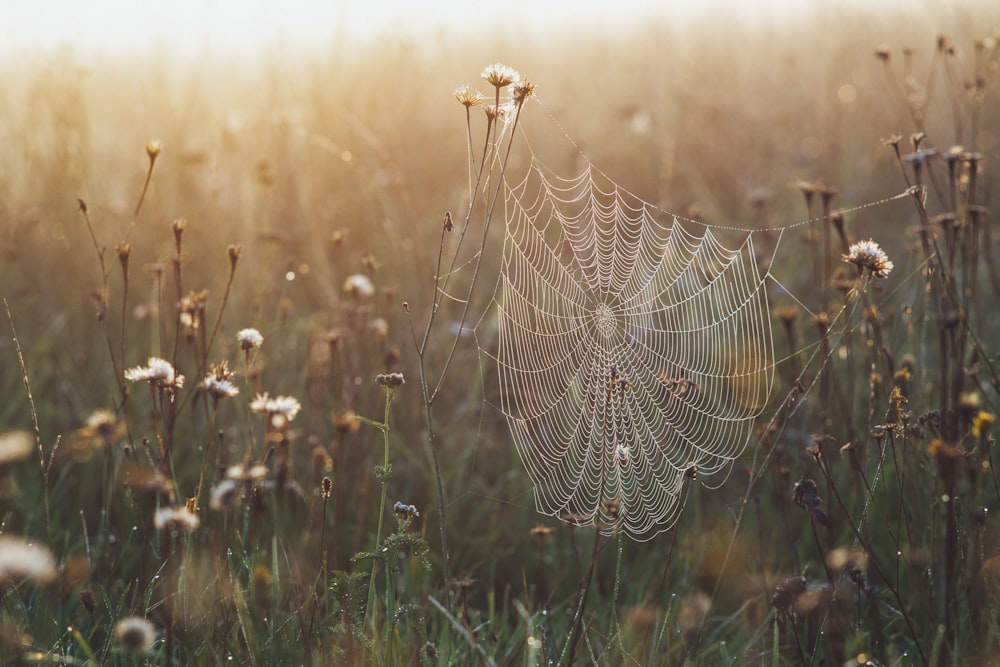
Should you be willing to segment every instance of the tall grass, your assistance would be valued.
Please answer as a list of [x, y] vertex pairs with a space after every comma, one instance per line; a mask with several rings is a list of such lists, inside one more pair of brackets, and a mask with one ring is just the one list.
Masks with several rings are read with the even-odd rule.
[[[1000, 275], [991, 223], [998, 142], [997, 45], [985, 27], [989, 10], [971, 5], [943, 16], [946, 37], [921, 24], [864, 22], [864, 14], [833, 13], [782, 38], [723, 22], [665, 41], [670, 26], [636, 28], [623, 51], [619, 35], [588, 35], [586, 52], [511, 37], [485, 46], [455, 39], [420, 46], [402, 39], [300, 60], [273, 58], [257, 69], [172, 68], [155, 58], [126, 67], [61, 53], [7, 66], [0, 171], [0, 291], [10, 308], [0, 345], [0, 430], [16, 455], [0, 462], [1, 531], [47, 547], [59, 572], [12, 570], [0, 544], [1, 659], [74, 664], [482, 664], [821, 664], [988, 664], [1000, 651], [997, 543], [991, 531], [1000, 502], [991, 435], [997, 408]], [[777, 228], [810, 217], [817, 221], [789, 231], [769, 270], [792, 295], [773, 293], [780, 389], [750, 448], [718, 491], [690, 481], [676, 528], [643, 545], [539, 516], [499, 412], [493, 371], [463, 327], [486, 311], [499, 264], [493, 198], [500, 169], [517, 168], [534, 152], [555, 169], [574, 174], [580, 156], [551, 118], [607, 173], [647, 201], [715, 224]], [[542, 105], [526, 102], [513, 143], [501, 142], [478, 108], [463, 109], [450, 94], [498, 53], [538, 84]], [[884, 280], [841, 260], [853, 241], [878, 240], [896, 266]], [[910, 196], [866, 209], [854, 207], [905, 192]]]

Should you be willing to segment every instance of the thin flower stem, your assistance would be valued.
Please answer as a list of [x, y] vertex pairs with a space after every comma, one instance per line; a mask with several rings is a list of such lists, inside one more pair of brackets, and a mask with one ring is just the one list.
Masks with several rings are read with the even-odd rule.
[[365, 612], [365, 626], [371, 618], [374, 640], [374, 625], [377, 619], [372, 613], [375, 597], [375, 579], [377, 567], [377, 556], [381, 540], [385, 507], [387, 499], [387, 486], [389, 470], [389, 411], [392, 400], [393, 391], [386, 391], [383, 422], [379, 424], [368, 420], [362, 420], [382, 431], [384, 457], [381, 478], [381, 493], [375, 542], [372, 552], [372, 567], [369, 581], [368, 600]]
[[34, 429], [37, 448], [39, 454], [40, 468], [43, 479], [43, 496], [47, 533], [51, 541], [52, 531], [49, 492], [49, 475], [50, 465], [46, 465], [44, 447], [42, 441], [37, 413], [31, 389], [26, 365], [7, 299], [2, 298], [11, 332], [28, 401]]

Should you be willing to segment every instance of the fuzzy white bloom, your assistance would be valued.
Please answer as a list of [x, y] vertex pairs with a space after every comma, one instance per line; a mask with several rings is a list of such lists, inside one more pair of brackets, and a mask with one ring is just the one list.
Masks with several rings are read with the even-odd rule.
[[299, 401], [293, 397], [287, 396], [279, 396], [272, 398], [266, 392], [256, 396], [250, 404], [251, 411], [256, 412], [264, 412], [269, 415], [280, 415], [289, 421], [295, 418], [301, 408]]
[[29, 542], [19, 537], [9, 536], [0, 536], [0, 587], [5, 587], [10, 584], [29, 579], [35, 583], [44, 585], [53, 582], [57, 575], [55, 560], [50, 550], [45, 546]]
[[480, 76], [487, 82], [497, 88], [502, 88], [512, 84], [518, 84], [520, 81], [520, 75], [517, 71], [510, 67], [499, 63], [495, 63], [486, 67]]
[[368, 298], [374, 295], [375, 289], [371, 280], [366, 274], [353, 274], [346, 279], [342, 288], [344, 292], [356, 298]]
[[239, 388], [229, 380], [220, 378], [215, 373], [211, 373], [202, 381], [202, 388], [210, 395], [214, 398], [218, 398], [233, 397], [239, 394]]
[[863, 269], [868, 269], [874, 277], [886, 278], [894, 267], [893, 261], [889, 260], [885, 252], [880, 248], [879, 244], [870, 239], [869, 240], [856, 242], [849, 246], [849, 253], [843, 257], [845, 262], [852, 263]]
[[141, 654], [150, 652], [153, 648], [156, 638], [156, 630], [151, 622], [142, 617], [124, 617], [115, 625], [114, 634], [116, 639], [128, 653]]
[[230, 507], [235, 503], [239, 489], [239, 484], [236, 480], [227, 478], [221, 480], [213, 486], [210, 492], [210, 500], [209, 504], [212, 509], [217, 510], [225, 509]]
[[35, 448], [35, 441], [30, 432], [19, 430], [2, 433], [0, 433], [0, 465], [10, 463], [24, 458], [31, 454]]
[[200, 520], [198, 516], [185, 507], [176, 508], [168, 507], [164, 507], [157, 510], [154, 516], [154, 524], [157, 530], [173, 527], [176, 528], [182, 528], [190, 532], [196, 530], [200, 525]]
[[247, 350], [259, 348], [261, 347], [264, 339], [261, 333], [256, 328], [246, 328], [240, 330], [237, 334], [238, 341], [242, 350]]
[[182, 388], [185, 379], [183, 375], [177, 374], [172, 364], [167, 360], [157, 357], [150, 357], [146, 366], [139, 366], [125, 370], [125, 379], [133, 382], [142, 381], [147, 381], [161, 388]]

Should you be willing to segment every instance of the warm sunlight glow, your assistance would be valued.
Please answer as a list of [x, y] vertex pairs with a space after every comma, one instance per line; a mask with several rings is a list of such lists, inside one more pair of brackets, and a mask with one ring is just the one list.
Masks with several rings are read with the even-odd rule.
[[[49, 49], [67, 45], [111, 54], [160, 47], [175, 53], [200, 56], [209, 53], [247, 53], [266, 46], [286, 49], [318, 47], [343, 38], [367, 38], [388, 33], [430, 36], [446, 31], [484, 30], [489, 27], [510, 31], [596, 23], [609, 28], [637, 22], [645, 17], [655, 17], [676, 25], [719, 13], [741, 23], [793, 19], [810, 5], [792, 0], [708, 0], [696, 3], [685, 0], [621, 0], [612, 4], [598, 0], [554, 0], [542, 3], [531, 0], [509, 0], [488, 11], [483, 4], [453, 0], [414, 2], [406, 0], [338, 1], [292, 0], [283, 3], [222, 0], [180, 0], [170, 3], [139, 3], [120, 0], [92, 0], [82, 3], [71, 0], [49, 0], [45, 2], [10, 3], [0, 11], [1, 50]], [[889, 5], [897, 0], [883, 0], [878, 4]]]

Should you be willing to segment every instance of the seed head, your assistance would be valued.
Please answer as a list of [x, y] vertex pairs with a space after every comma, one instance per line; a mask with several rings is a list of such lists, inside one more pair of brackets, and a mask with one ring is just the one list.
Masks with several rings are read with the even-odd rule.
[[241, 254], [241, 246], [236, 244], [231, 244], [227, 247], [227, 251], [231, 266], [231, 270], [235, 270], [238, 261]]
[[518, 72], [512, 68], [500, 63], [495, 63], [486, 67], [481, 75], [484, 80], [498, 89], [520, 82], [520, 76]]
[[10, 585], [28, 579], [39, 585], [49, 584], [55, 580], [57, 575], [55, 560], [51, 552], [47, 547], [27, 541], [19, 537], [5, 535], [0, 537], [0, 588], [5, 588]]
[[185, 380], [184, 376], [176, 373], [174, 368], [170, 362], [158, 357], [150, 357], [146, 365], [125, 370], [125, 379], [131, 381], [147, 381], [160, 388], [167, 389], [177, 389], [182, 387]]
[[375, 292], [374, 286], [370, 278], [364, 274], [353, 274], [346, 279], [343, 285], [343, 291], [350, 296], [356, 299], [370, 298]]
[[844, 261], [855, 264], [860, 270], [868, 269], [874, 277], [886, 278], [895, 266], [877, 243], [870, 239], [866, 241], [860, 241], [850, 245], [848, 254], [844, 256]]
[[272, 398], [266, 392], [256, 396], [250, 404], [251, 411], [256, 412], [265, 412], [270, 417], [277, 415], [282, 416], [286, 421], [292, 421], [301, 409], [301, 405], [298, 400], [293, 397], [287, 396], [279, 396]]
[[17, 430], [4, 433], [0, 433], [0, 466], [12, 463], [28, 456], [34, 449], [35, 444], [30, 432]]
[[239, 331], [237, 336], [241, 349], [245, 351], [261, 347], [264, 339], [260, 332], [256, 329], [252, 328], [246, 328]]
[[234, 374], [229, 370], [227, 361], [223, 361], [218, 364], [213, 364], [202, 383], [201, 388], [207, 393], [215, 399], [235, 396], [239, 394], [239, 389], [232, 381]]
[[154, 525], [157, 530], [170, 529], [183, 529], [189, 532], [196, 530], [200, 525], [200, 519], [195, 513], [186, 507], [164, 507], [157, 510], [154, 516]]
[[393, 390], [405, 383], [405, 379], [402, 373], [394, 372], [396, 373], [378, 374], [375, 379], [378, 384], [387, 390]]
[[323, 499], [325, 500], [330, 498], [332, 493], [333, 483], [332, 479], [328, 476], [323, 476], [321, 483], [321, 494]]
[[527, 81], [514, 83], [511, 93], [511, 98], [515, 105], [520, 106], [522, 103], [533, 95], [537, 85]]
[[155, 161], [162, 149], [162, 145], [161, 141], [157, 139], [153, 139], [146, 143], [146, 152], [151, 162]]
[[219, 481], [211, 488], [209, 506], [214, 510], [219, 510], [226, 509], [234, 505], [238, 496], [239, 484], [236, 480], [227, 478]]
[[401, 519], [408, 519], [417, 518], [421, 515], [418, 510], [414, 505], [401, 503], [401, 501], [397, 501], [394, 505], [394, 513]]
[[484, 98], [480, 92], [467, 85], [463, 85], [455, 89], [454, 94], [458, 102], [467, 108], [483, 104]]
[[156, 639], [156, 630], [152, 623], [141, 617], [127, 617], [122, 619], [116, 624], [114, 634], [116, 639], [128, 653], [140, 654], [151, 652]]

